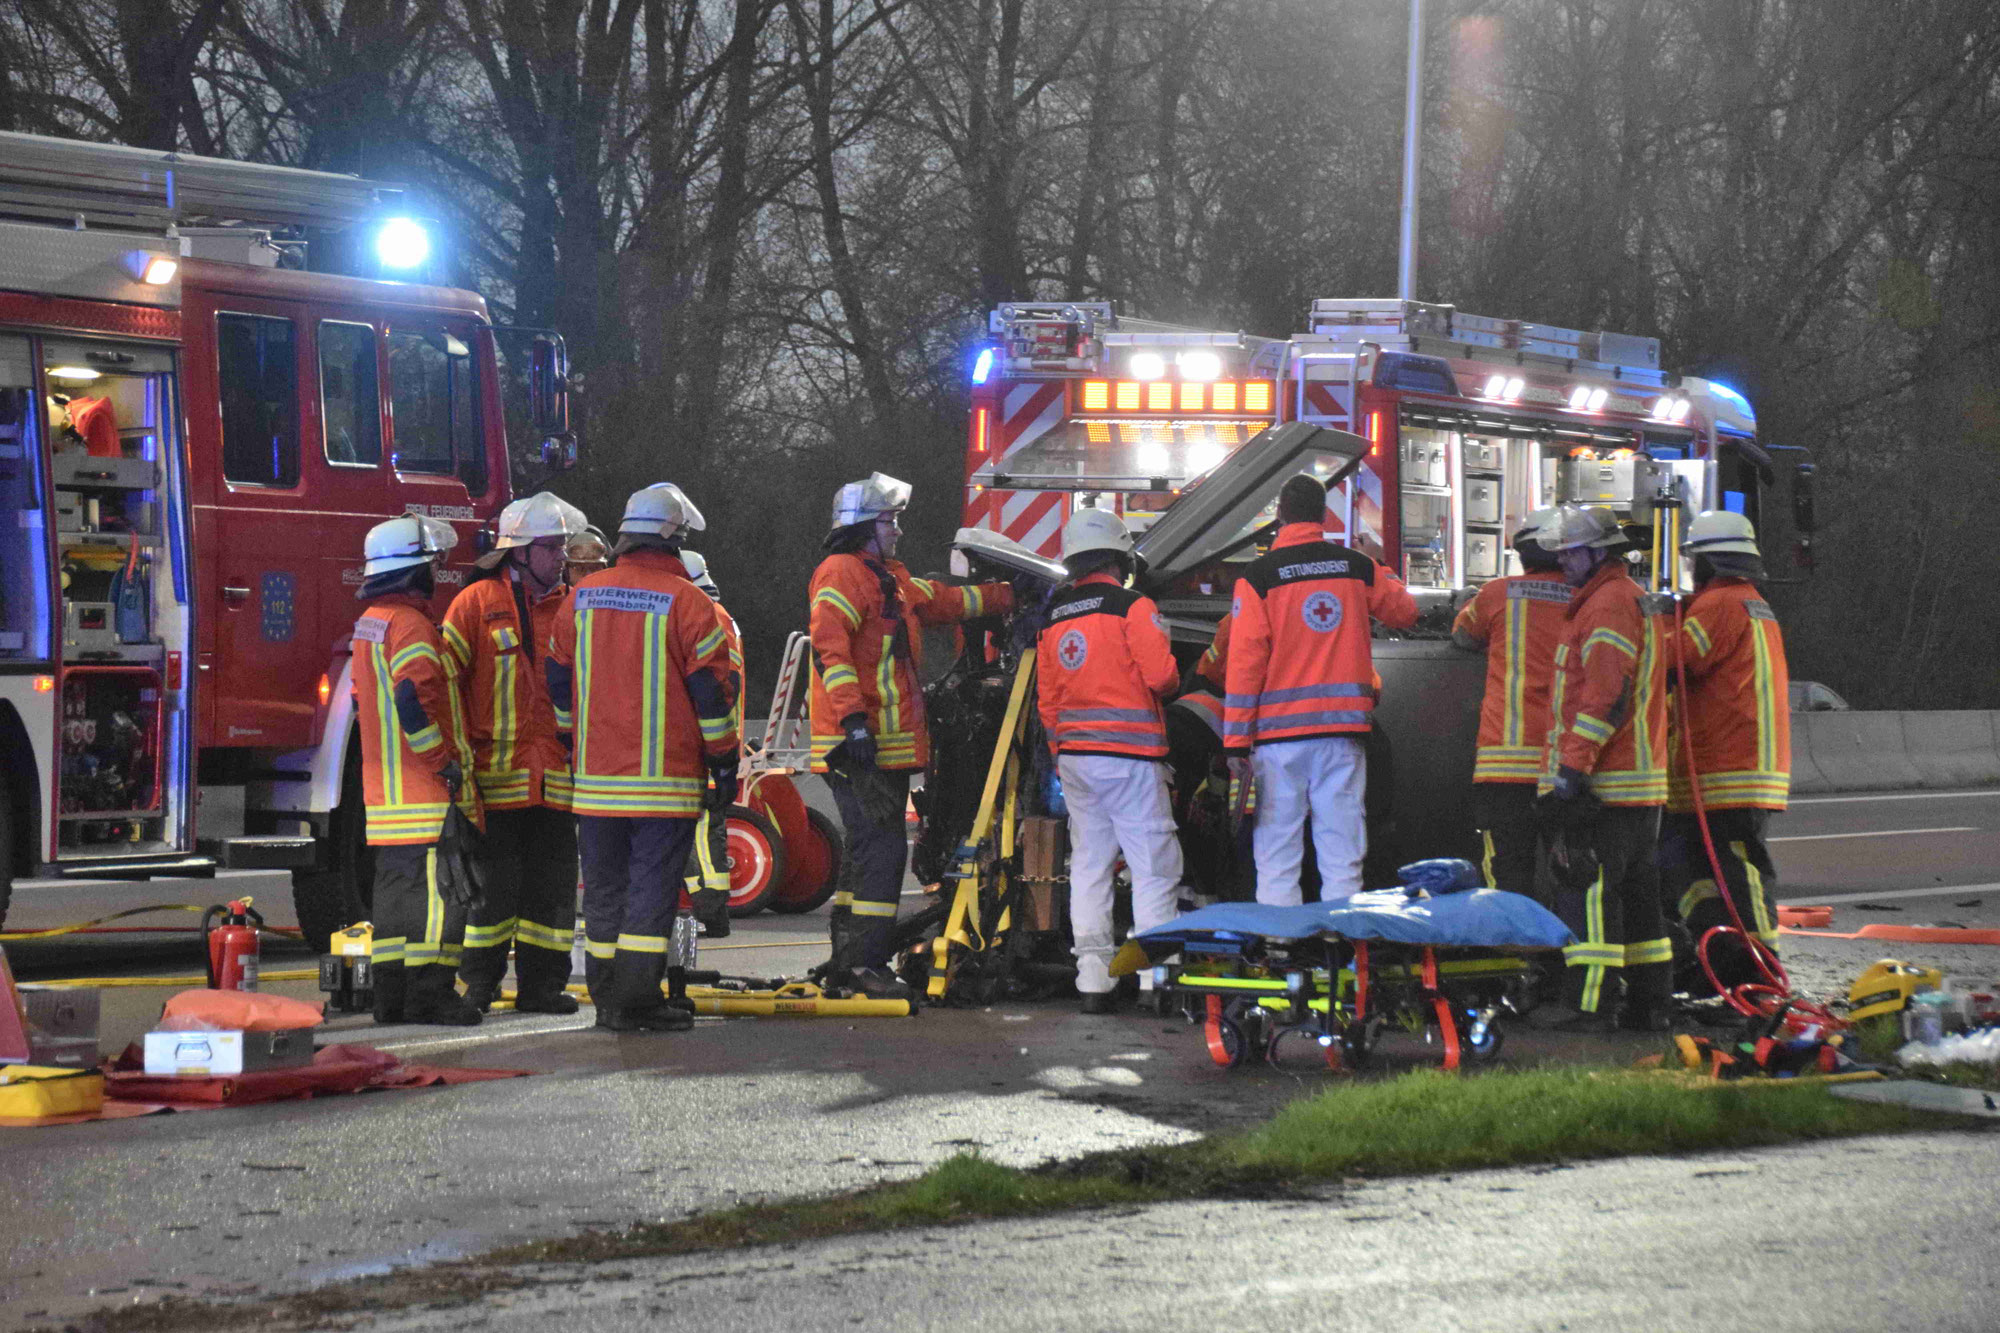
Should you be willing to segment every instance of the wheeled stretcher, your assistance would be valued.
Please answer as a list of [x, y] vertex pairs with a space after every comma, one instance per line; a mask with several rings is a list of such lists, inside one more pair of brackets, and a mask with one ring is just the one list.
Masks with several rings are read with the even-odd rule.
[[[1288, 907], [1249, 903], [1213, 904], [1133, 938], [1154, 971], [1154, 987], [1197, 1000], [1208, 1050], [1215, 1063], [1232, 1068], [1256, 1053], [1275, 1065], [1288, 1037], [1302, 1038], [1335, 1070], [1364, 1065], [1382, 1032], [1399, 1028], [1438, 1043], [1444, 1069], [1493, 1058], [1502, 1046], [1497, 1016], [1526, 1008], [1535, 966], [1525, 954], [1560, 949], [1576, 938], [1554, 915], [1524, 895], [1476, 889], [1433, 897], [1399, 888], [1358, 894], [1344, 901]], [[1129, 952], [1122, 961], [1130, 967], [1141, 963]]]

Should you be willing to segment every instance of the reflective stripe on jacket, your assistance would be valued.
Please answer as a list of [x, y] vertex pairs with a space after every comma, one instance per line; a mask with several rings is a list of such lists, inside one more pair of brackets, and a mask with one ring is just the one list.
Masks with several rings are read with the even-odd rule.
[[1228, 648], [1233, 616], [1225, 615], [1218, 624], [1212, 642], [1197, 662], [1195, 674], [1210, 684], [1219, 692], [1227, 691], [1227, 678]]
[[1555, 655], [1551, 718], [1540, 790], [1550, 790], [1558, 767], [1570, 767], [1588, 775], [1593, 790], [1604, 803], [1614, 805], [1661, 805], [1667, 796], [1665, 668], [1659, 612], [1629, 573], [1621, 558], [1606, 560], [1572, 599], [1566, 635]]
[[826, 772], [825, 755], [844, 740], [843, 719], [864, 712], [877, 743], [877, 764], [884, 769], [921, 769], [927, 764], [929, 740], [921, 690], [922, 627], [946, 625], [1012, 610], [1012, 589], [1004, 583], [960, 587], [913, 577], [899, 561], [879, 562], [855, 552], [827, 556], [816, 570], [810, 585], [809, 631], [814, 653], [809, 705], [813, 772]]
[[1317, 522], [1282, 526], [1270, 551], [1252, 563], [1236, 585], [1227, 650], [1227, 690], [1225, 700], [1225, 746], [1236, 751], [1260, 744], [1368, 731], [1377, 692], [1370, 642], [1370, 617], [1392, 628], [1406, 628], [1417, 620], [1416, 604], [1402, 583], [1369, 557], [1328, 540]]
[[546, 684], [544, 663], [555, 622], [567, 604], [562, 590], [553, 591], [530, 606], [531, 632], [522, 632], [515, 575], [506, 570], [469, 585], [454, 598], [441, 625], [443, 643], [467, 706], [467, 719], [482, 799], [487, 808], [504, 809], [541, 805], [568, 810], [571, 798], [570, 767]]
[[1454, 619], [1454, 639], [1484, 646], [1487, 666], [1473, 781], [1534, 783], [1541, 775], [1543, 747], [1550, 725], [1550, 703], [1554, 656], [1567, 628], [1566, 612], [1573, 591], [1556, 576], [1526, 574], [1489, 580]]
[[459, 800], [469, 816], [481, 821], [478, 789], [472, 779], [474, 760], [455, 674], [446, 668], [438, 627], [412, 597], [388, 597], [368, 605], [354, 627], [352, 673], [362, 749], [366, 836], [370, 845], [429, 844], [439, 840], [450, 798], [438, 772], [449, 762], [457, 762], [465, 777]]
[[[1786, 809], [1790, 784], [1789, 672], [1781, 631], [1772, 611], [1752, 582], [1735, 578], [1716, 578], [1698, 592], [1684, 614], [1682, 636], [1688, 682], [1685, 717], [1691, 732], [1696, 771], [1705, 807]], [[1693, 810], [1682, 743], [1677, 734], [1671, 744], [1669, 807], [1679, 813]]]
[[[570, 613], [557, 618], [550, 655], [552, 680], [573, 678], [574, 756], [573, 810], [588, 815], [694, 818], [700, 814], [707, 778], [705, 758], [733, 753], [739, 743], [732, 718], [736, 680], [715, 604], [689, 581], [678, 558], [662, 550], [639, 548], [620, 555], [617, 565], [584, 578], [569, 598]], [[720, 702], [712, 715], [695, 702], [698, 692]], [[564, 715], [565, 689], [551, 688], [559, 719]]]
[[1178, 670], [1154, 601], [1122, 586], [1108, 573], [1088, 576], [1059, 590], [1050, 602], [1049, 623], [1040, 636], [1037, 663], [1038, 705], [1045, 730], [1058, 753], [1159, 759], [1167, 755], [1166, 730], [1159, 700], [1178, 683]]

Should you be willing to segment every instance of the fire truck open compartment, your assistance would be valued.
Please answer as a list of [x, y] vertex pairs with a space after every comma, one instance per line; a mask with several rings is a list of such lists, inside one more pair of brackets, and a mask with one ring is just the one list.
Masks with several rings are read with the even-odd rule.
[[175, 777], [184, 761], [185, 695], [180, 677], [187, 636], [185, 512], [174, 498], [181, 484], [173, 355], [160, 346], [51, 335], [34, 340], [40, 373], [39, 400], [27, 403], [40, 440], [23, 439], [23, 455], [33, 452], [45, 478], [53, 527], [44, 536], [47, 561], [34, 560], [45, 617], [50, 624], [57, 694], [54, 852], [59, 860], [185, 851], [188, 814]]

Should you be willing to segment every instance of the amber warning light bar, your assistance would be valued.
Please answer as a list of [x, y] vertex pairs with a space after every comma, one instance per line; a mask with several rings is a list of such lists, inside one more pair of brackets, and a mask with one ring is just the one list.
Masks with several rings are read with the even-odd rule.
[[1202, 382], [1188, 380], [1148, 380], [1084, 380], [1075, 386], [1077, 413], [1201, 413], [1267, 415], [1273, 411], [1274, 387], [1271, 381], [1259, 380]]

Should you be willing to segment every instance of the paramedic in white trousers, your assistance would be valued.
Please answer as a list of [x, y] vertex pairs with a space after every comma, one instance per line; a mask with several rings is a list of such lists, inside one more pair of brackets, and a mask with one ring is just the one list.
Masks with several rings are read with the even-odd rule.
[[1279, 530], [1270, 550], [1252, 563], [1236, 583], [1229, 642], [1223, 737], [1233, 778], [1255, 779], [1256, 807], [1253, 841], [1259, 903], [1297, 905], [1302, 901], [1303, 826], [1309, 813], [1324, 902], [1350, 896], [1361, 888], [1365, 850], [1365, 742], [1378, 692], [1371, 647], [1371, 618], [1395, 629], [1413, 625], [1418, 609], [1403, 583], [1366, 555], [1328, 540], [1324, 531], [1326, 487], [1316, 477], [1301, 473], [1283, 484], [1278, 505]]
[[1183, 861], [1168, 797], [1165, 726], [1160, 700], [1176, 686], [1179, 673], [1154, 601], [1124, 586], [1134, 571], [1133, 539], [1121, 518], [1106, 510], [1084, 509], [1067, 523], [1063, 537], [1063, 560], [1072, 578], [1053, 596], [1038, 648], [1038, 707], [1057, 762], [1070, 823], [1070, 912], [1084, 1013], [1106, 1013], [1112, 1009], [1113, 869], [1121, 851], [1131, 872], [1135, 934], [1175, 918]]

